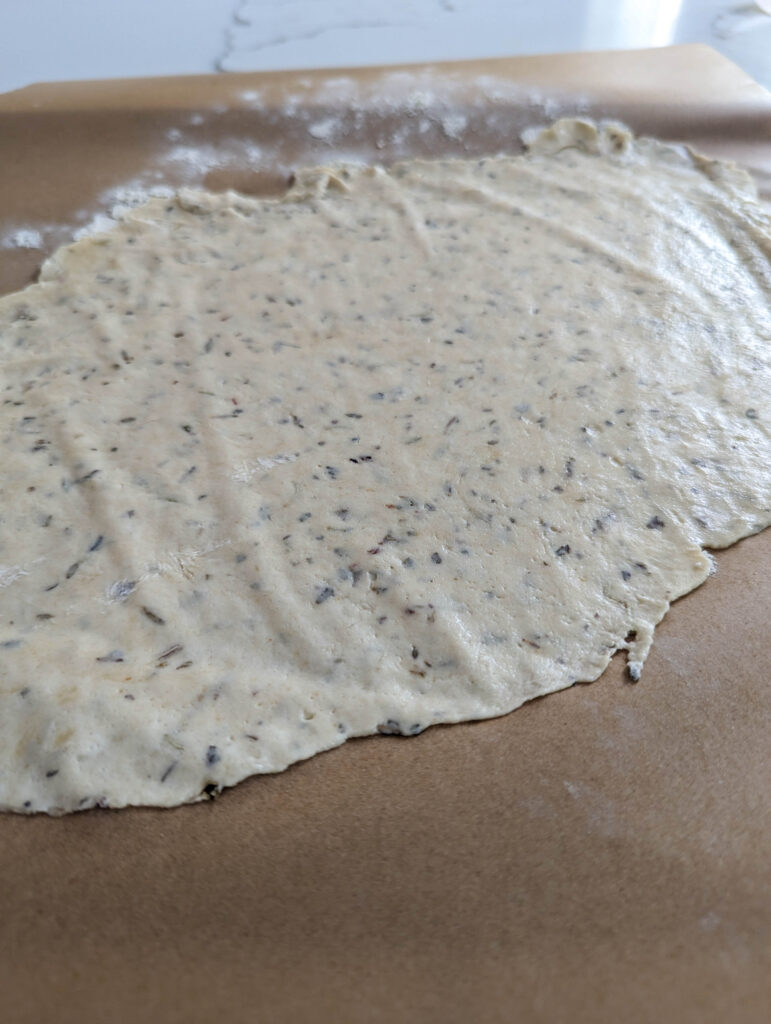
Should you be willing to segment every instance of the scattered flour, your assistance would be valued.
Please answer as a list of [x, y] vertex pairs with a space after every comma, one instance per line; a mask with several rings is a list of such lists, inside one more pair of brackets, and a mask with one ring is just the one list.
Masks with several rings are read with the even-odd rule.
[[339, 132], [341, 125], [340, 117], [329, 117], [312, 124], [308, 127], [308, 133], [315, 139], [326, 142], [330, 142], [335, 135]]
[[259, 457], [252, 462], [244, 462], [237, 466], [232, 474], [232, 478], [240, 482], [247, 482], [257, 473], [263, 471], [268, 471], [276, 466], [293, 462], [297, 456], [293, 454], [287, 454], [279, 453], [272, 456]]
[[20, 249], [39, 249], [43, 248], [43, 237], [40, 231], [33, 228], [25, 227], [12, 231], [0, 238], [0, 247], [7, 249], [19, 248]]
[[[88, 236], [103, 233], [112, 229], [117, 219], [128, 210], [141, 204], [151, 197], [172, 197], [175, 191], [171, 186], [151, 185], [142, 178], [109, 189], [102, 193], [99, 200], [100, 210], [89, 220], [74, 231], [72, 236], [75, 241]], [[79, 211], [79, 218], [84, 219], [88, 216], [87, 211]]]
[[18, 566], [0, 566], [0, 588], [6, 587], [22, 577], [29, 575], [22, 567]]
[[222, 154], [218, 147], [211, 145], [191, 145], [181, 144], [175, 146], [165, 154], [165, 159], [168, 163], [180, 165], [188, 171], [206, 173], [212, 169], [221, 166], [223, 161]]
[[216, 170], [269, 171], [289, 174], [296, 164], [298, 139], [308, 162], [363, 162], [361, 139], [372, 136], [383, 163], [404, 159], [435, 145], [439, 151], [463, 153], [467, 129], [475, 129], [493, 140], [489, 152], [508, 152], [523, 123], [544, 123], [564, 114], [584, 114], [590, 106], [586, 97], [564, 97], [489, 73], [469, 80], [462, 72], [424, 70], [393, 70], [362, 81], [343, 73], [318, 81], [306, 76], [295, 78], [293, 90], [285, 95], [280, 106], [270, 106], [263, 88], [249, 88], [234, 92], [234, 100], [255, 119], [252, 128], [244, 135], [225, 138], [214, 144], [200, 139], [198, 128], [229, 109], [224, 103], [187, 114], [165, 132], [166, 143], [139, 176], [100, 194], [96, 210], [80, 210], [73, 224], [16, 224], [0, 237], [0, 249], [51, 249], [61, 244], [110, 229], [121, 213], [153, 196], [171, 196], [174, 186], [206, 186], [207, 175]]
[[468, 124], [468, 118], [462, 114], [457, 113], [447, 115], [442, 118], [441, 123], [442, 129], [447, 137], [454, 139], [460, 139]]
[[240, 100], [245, 104], [253, 108], [258, 109], [262, 107], [262, 90], [256, 89], [242, 90], [238, 95]]

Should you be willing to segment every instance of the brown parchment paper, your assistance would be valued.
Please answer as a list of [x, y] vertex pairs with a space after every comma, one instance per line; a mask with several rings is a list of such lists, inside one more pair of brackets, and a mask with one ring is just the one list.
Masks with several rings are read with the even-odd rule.
[[[169, 1022], [560, 1022], [764, 1022], [771, 1019], [771, 810], [769, 640], [771, 536], [771, 530], [718, 555], [718, 575], [675, 605], [659, 629], [640, 684], [627, 682], [619, 656], [599, 681], [534, 701], [503, 719], [430, 730], [415, 739], [380, 737], [355, 741], [278, 775], [253, 778], [211, 802], [172, 810], [95, 811], [58, 819], [0, 816], [0, 1019], [6, 1024]], [[0, 248], [0, 292], [27, 284], [44, 255], [115, 198], [115, 187], [182, 182], [259, 193], [282, 188], [291, 167], [345, 156], [386, 161], [407, 155], [517, 151], [519, 129], [567, 112], [619, 117], [638, 129], [751, 165], [762, 187], [771, 184], [771, 96], [708, 47], [691, 46], [629, 53], [565, 55], [418, 67], [39, 85], [0, 97], [0, 239], [26, 224], [42, 229], [41, 249]]]

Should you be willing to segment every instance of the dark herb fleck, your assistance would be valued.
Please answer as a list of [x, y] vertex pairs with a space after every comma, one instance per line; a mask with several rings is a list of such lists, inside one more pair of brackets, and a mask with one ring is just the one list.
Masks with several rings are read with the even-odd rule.
[[123, 652], [116, 649], [103, 656], [96, 658], [96, 661], [104, 663], [111, 662], [123, 662], [125, 657]]
[[155, 612], [146, 606], [142, 605], [141, 608], [142, 613], [153, 623], [159, 625], [165, 625], [165, 620]]
[[380, 734], [389, 735], [402, 735], [402, 729], [398, 721], [389, 718], [387, 721], [378, 725], [377, 729]]
[[172, 645], [157, 656], [157, 661], [162, 661], [183, 650], [183, 645], [178, 643]]

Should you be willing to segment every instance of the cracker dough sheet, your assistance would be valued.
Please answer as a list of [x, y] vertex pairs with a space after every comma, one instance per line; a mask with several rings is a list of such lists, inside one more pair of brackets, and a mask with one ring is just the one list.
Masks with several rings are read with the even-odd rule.
[[187, 191], [126, 211], [111, 231], [81, 240], [47, 260], [37, 283], [0, 301], [0, 806], [8, 811], [61, 813], [95, 806], [178, 805], [370, 733], [416, 734], [431, 725], [502, 715], [534, 697], [598, 677], [616, 650], [626, 650], [631, 677], [637, 680], [658, 624], [672, 601], [705, 581], [712, 563], [704, 548], [725, 546], [771, 523], [769, 317], [771, 231], [746, 173], [677, 148], [633, 138], [620, 126], [564, 120], [533, 136], [523, 157], [402, 163], [389, 170], [346, 165], [303, 171], [281, 201]]

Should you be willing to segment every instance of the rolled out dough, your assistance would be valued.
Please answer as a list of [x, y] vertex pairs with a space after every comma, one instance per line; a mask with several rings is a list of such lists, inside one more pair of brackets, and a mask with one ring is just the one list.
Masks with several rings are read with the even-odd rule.
[[627, 649], [631, 676], [638, 677], [657, 623], [674, 599], [704, 582], [711, 569], [705, 546], [722, 547], [769, 524], [769, 225], [746, 174], [608, 126], [570, 121], [540, 133], [522, 158], [404, 163], [390, 170], [346, 166], [306, 171], [282, 201], [188, 192], [153, 200], [125, 215], [113, 230], [59, 251], [44, 265], [39, 283], [0, 301], [0, 807], [55, 813], [97, 806], [176, 805], [372, 732], [416, 734], [430, 725], [505, 714], [532, 697], [598, 677], [617, 648]]

